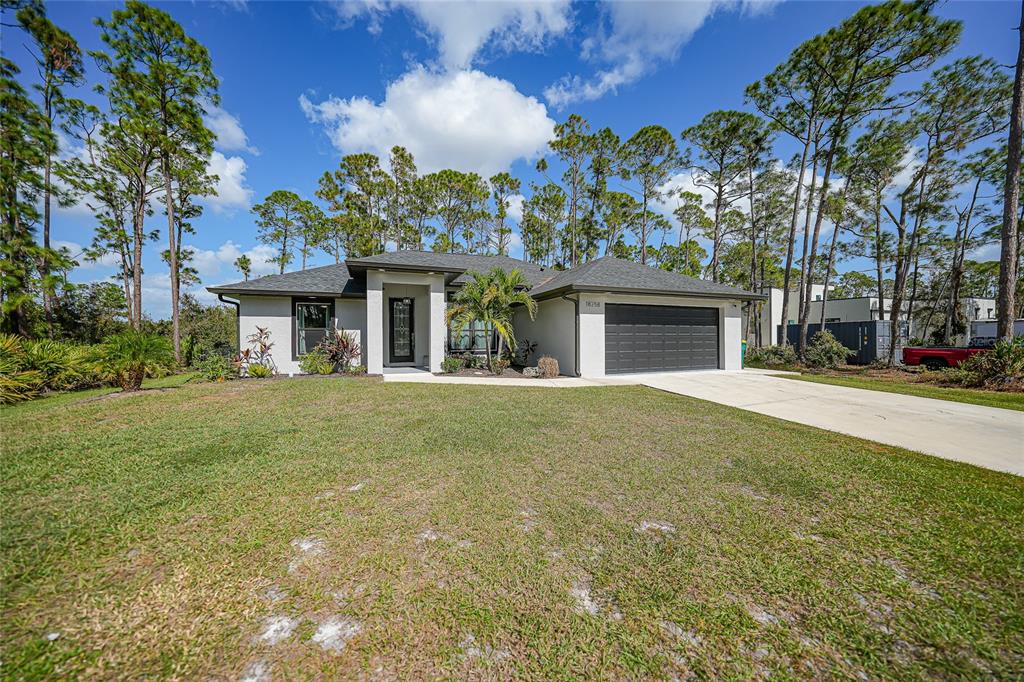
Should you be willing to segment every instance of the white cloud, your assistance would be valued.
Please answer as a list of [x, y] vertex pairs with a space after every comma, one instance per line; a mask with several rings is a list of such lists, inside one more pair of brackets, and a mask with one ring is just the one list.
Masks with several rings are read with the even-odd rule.
[[215, 212], [223, 212], [241, 208], [247, 208], [250, 204], [254, 191], [246, 185], [245, 173], [247, 168], [246, 162], [240, 157], [234, 156], [228, 157], [219, 151], [214, 151], [208, 163], [207, 172], [217, 176], [216, 195], [204, 198], [204, 203], [212, 207]]
[[523, 209], [525, 198], [522, 194], [509, 195], [508, 200], [509, 203], [507, 211], [508, 216], [517, 223], [522, 223]]
[[56, 249], [66, 248], [71, 257], [79, 263], [78, 268], [85, 270], [93, 269], [103, 267], [119, 267], [120, 263], [118, 255], [113, 252], [107, 252], [95, 261], [87, 260], [84, 255], [85, 247], [76, 242], [64, 240], [55, 240], [51, 243]]
[[547, 114], [546, 107], [535, 98], [522, 95], [512, 83], [475, 70], [435, 73], [418, 65], [387, 87], [384, 101], [376, 103], [365, 97], [339, 98], [333, 97], [315, 104], [305, 95], [300, 96], [300, 105], [310, 121], [322, 124], [335, 147], [342, 153], [372, 152], [383, 158], [393, 145], [402, 145], [412, 152], [420, 169], [426, 172], [447, 168], [478, 172], [485, 176], [504, 170], [515, 160], [534, 157], [542, 153], [553, 134], [554, 122]]
[[753, 16], [768, 12], [778, 0], [693, 0], [682, 2], [655, 0], [604, 2], [598, 30], [582, 43], [582, 58], [603, 66], [593, 76], [585, 78], [578, 75], [564, 77], [545, 90], [545, 97], [552, 106], [560, 108], [574, 102], [595, 100], [641, 78], [655, 69], [659, 63], [675, 59], [680, 49], [715, 12], [722, 10], [738, 10], [746, 15]]
[[202, 249], [192, 246], [186, 246], [194, 251], [191, 263], [203, 281], [238, 281], [242, 276], [233, 263], [242, 255], [248, 256], [251, 262], [251, 276], [256, 277], [278, 272], [279, 266], [269, 260], [277, 254], [273, 248], [264, 244], [259, 244], [245, 251], [232, 240], [228, 240], [215, 249]]
[[258, 155], [260, 150], [250, 144], [247, 135], [241, 125], [239, 119], [219, 106], [207, 105], [207, 112], [204, 118], [204, 123], [216, 136], [216, 147], [224, 151], [240, 151]]
[[386, 13], [402, 8], [412, 14], [423, 26], [426, 32], [438, 42], [439, 63], [448, 69], [462, 69], [468, 67], [483, 48], [489, 44], [507, 51], [539, 50], [544, 47], [550, 38], [562, 35], [571, 27], [570, 0], [493, 0], [480, 2], [465, 0], [415, 2], [403, 0], [355, 0], [332, 3], [341, 26], [348, 26], [356, 19], [366, 17], [370, 33], [378, 34], [382, 29], [381, 20]]
[[520, 232], [512, 231], [509, 236], [509, 245], [508, 254], [513, 257], [518, 258], [524, 258], [524, 246]]

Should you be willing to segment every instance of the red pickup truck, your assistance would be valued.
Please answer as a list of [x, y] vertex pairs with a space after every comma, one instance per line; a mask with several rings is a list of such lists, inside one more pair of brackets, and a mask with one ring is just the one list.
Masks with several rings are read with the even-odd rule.
[[964, 348], [960, 347], [905, 347], [902, 352], [904, 364], [910, 366], [921, 365], [929, 369], [938, 369], [957, 366], [972, 355], [990, 350], [989, 348], [979, 347]]

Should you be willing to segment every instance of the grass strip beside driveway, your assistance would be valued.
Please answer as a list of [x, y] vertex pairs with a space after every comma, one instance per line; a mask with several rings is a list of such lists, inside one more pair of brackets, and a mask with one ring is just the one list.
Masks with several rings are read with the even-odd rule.
[[802, 373], [800, 374], [782, 374], [776, 375], [787, 379], [843, 386], [923, 397], [1020, 411], [1024, 411], [1024, 392], [1004, 392], [941, 386], [934, 384], [876, 377], [854, 376], [839, 376], [820, 374]]

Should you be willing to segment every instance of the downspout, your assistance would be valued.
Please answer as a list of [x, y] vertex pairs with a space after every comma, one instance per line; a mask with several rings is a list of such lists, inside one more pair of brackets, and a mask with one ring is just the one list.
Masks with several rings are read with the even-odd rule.
[[574, 359], [574, 371], [573, 376], [580, 377], [579, 365], [580, 343], [579, 305], [579, 301], [578, 294], [576, 299], [569, 298], [565, 295], [561, 295], [562, 299], [573, 303], [574, 307], [575, 346]]
[[218, 299], [220, 302], [234, 306], [236, 313], [236, 354], [240, 354], [241, 341], [240, 332], [240, 302], [224, 298], [224, 294], [218, 294]]

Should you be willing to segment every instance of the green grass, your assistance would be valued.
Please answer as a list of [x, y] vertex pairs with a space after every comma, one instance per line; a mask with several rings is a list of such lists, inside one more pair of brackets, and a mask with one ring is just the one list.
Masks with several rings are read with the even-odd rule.
[[[0, 410], [2, 487], [0, 677], [15, 679], [135, 678], [234, 679], [259, 662], [272, 678], [635, 678], [684, 676], [725, 679], [850, 677], [861, 673], [886, 678], [1018, 677], [1024, 666], [1024, 479], [930, 457], [641, 387], [559, 389], [381, 383], [370, 379], [335, 378], [188, 384], [172, 390], [96, 400], [51, 399]], [[313, 638], [320, 624], [332, 617], [358, 628], [341, 651], [325, 652]], [[293, 618], [295, 630], [274, 646], [258, 640], [269, 617]], [[303, 539], [322, 551], [302, 554], [292, 542]], [[669, 531], [636, 530], [646, 522], [665, 524]]]
[[779, 375], [783, 378], [909, 395], [1015, 410], [1024, 411], [1024, 393], [1016, 392], [1003, 392], [943, 386], [897, 379], [851, 375], [843, 376], [804, 373], [796, 375]]

